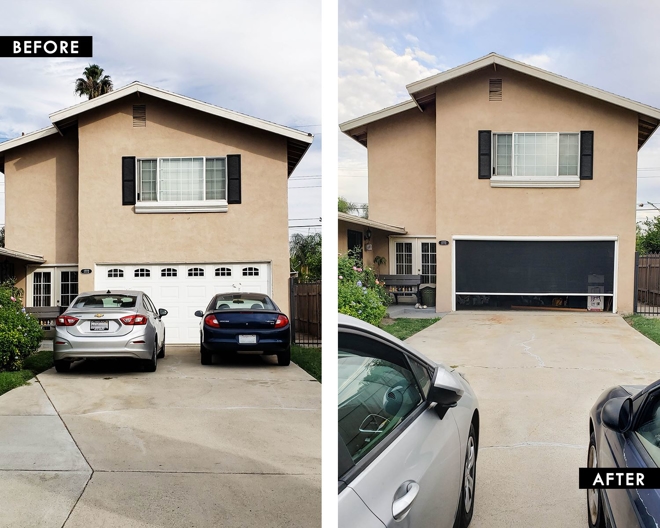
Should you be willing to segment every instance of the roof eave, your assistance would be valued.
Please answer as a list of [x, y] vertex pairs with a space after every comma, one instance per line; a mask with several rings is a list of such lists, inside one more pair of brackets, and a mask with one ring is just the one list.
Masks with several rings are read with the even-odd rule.
[[383, 231], [396, 234], [407, 234], [405, 227], [391, 225], [381, 222], [352, 215], [345, 213], [338, 212], [338, 220], [356, 224]]
[[4, 142], [0, 143], [0, 153], [7, 151], [27, 143], [58, 133], [58, 129], [54, 126], [50, 126], [30, 133]]
[[68, 120], [80, 114], [94, 109], [117, 100], [134, 93], [142, 93], [214, 115], [261, 129], [303, 142], [312, 143], [313, 139], [312, 134], [226, 109], [181, 95], [157, 88], [135, 81], [127, 86], [73, 106], [50, 114], [49, 118], [54, 125]]

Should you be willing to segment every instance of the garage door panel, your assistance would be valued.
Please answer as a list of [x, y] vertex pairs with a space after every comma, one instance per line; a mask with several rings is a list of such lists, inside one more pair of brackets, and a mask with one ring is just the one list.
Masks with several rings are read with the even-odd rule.
[[456, 293], [514, 293], [564, 293], [587, 294], [591, 284], [603, 285], [605, 294], [612, 294], [614, 290], [614, 241], [508, 241], [458, 240], [456, 244]]
[[[105, 265], [97, 266], [95, 288], [100, 290], [111, 289], [128, 289], [145, 291], [153, 301], [156, 307], [168, 310], [168, 315], [164, 318], [168, 343], [194, 344], [199, 342], [199, 319], [193, 315], [195, 311], [205, 309], [214, 294], [236, 291], [260, 292], [269, 295], [270, 265], [262, 263], [246, 263], [244, 264], [176, 264]], [[125, 277], [108, 278], [108, 269], [122, 269]], [[134, 277], [135, 269], [150, 269], [150, 277]], [[203, 270], [203, 276], [188, 276], [188, 269], [199, 268]], [[257, 274], [243, 277], [243, 268], [251, 268], [250, 273]]]

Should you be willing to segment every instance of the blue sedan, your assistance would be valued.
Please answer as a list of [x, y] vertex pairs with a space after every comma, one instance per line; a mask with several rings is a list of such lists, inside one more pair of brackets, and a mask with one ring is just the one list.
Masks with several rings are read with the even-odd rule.
[[288, 318], [267, 295], [258, 293], [224, 293], [215, 295], [204, 312], [200, 310], [194, 313], [200, 319], [200, 341], [201, 365], [211, 365], [214, 354], [254, 353], [266, 355], [277, 355], [278, 365], [285, 366], [290, 365], [291, 326]]
[[[660, 380], [648, 386], [616, 386], [605, 391], [596, 402], [590, 413], [590, 441], [587, 464], [590, 468], [657, 468], [660, 464]], [[590, 528], [611, 527], [657, 527], [660, 522], [660, 489], [588, 489], [587, 494], [588, 520]]]

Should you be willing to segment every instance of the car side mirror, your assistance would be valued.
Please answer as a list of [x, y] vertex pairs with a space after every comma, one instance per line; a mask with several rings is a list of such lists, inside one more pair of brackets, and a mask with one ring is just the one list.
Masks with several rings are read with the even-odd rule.
[[620, 397], [612, 399], [605, 403], [601, 411], [601, 419], [603, 424], [607, 427], [619, 433], [624, 433], [628, 431], [632, 425], [633, 418], [632, 405], [632, 399], [629, 397]]
[[200, 310], [198, 310], [193, 314], [197, 317], [201, 317], [199, 318], [203, 317], [203, 312]]
[[436, 371], [432, 386], [429, 391], [428, 397], [428, 401], [436, 403], [436, 411], [441, 420], [449, 408], [455, 407], [464, 394], [464, 389], [451, 373], [439, 366]]
[[162, 308], [158, 310], [158, 313], [160, 317], [164, 317], [164, 316], [168, 315], [168, 311], [166, 309], [162, 309]]

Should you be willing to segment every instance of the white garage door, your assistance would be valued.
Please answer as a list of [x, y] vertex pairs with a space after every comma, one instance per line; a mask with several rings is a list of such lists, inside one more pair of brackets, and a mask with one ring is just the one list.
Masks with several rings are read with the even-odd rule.
[[127, 289], [143, 291], [152, 299], [157, 308], [164, 308], [169, 312], [165, 319], [167, 343], [175, 344], [191, 344], [199, 342], [199, 319], [193, 315], [196, 310], [204, 310], [214, 294], [229, 292], [256, 292], [271, 295], [271, 274], [270, 265], [266, 263], [236, 263], [232, 264], [169, 264], [97, 265], [95, 273], [95, 290]]

